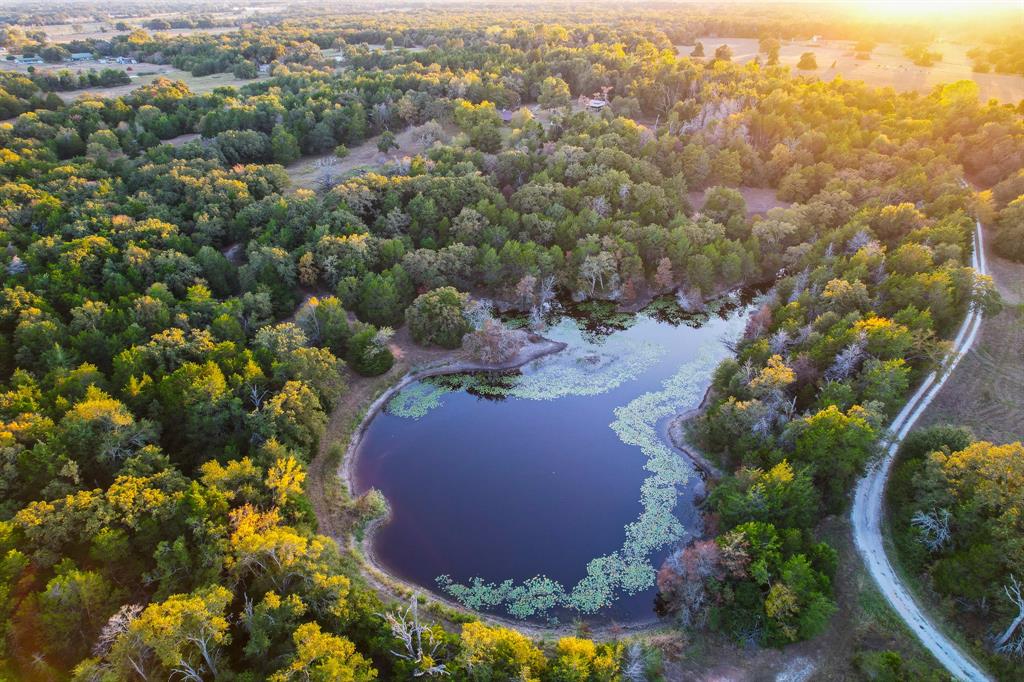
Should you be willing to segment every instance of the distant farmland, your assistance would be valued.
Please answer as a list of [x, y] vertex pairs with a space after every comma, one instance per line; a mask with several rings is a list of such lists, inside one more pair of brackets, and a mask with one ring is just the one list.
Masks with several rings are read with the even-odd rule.
[[[918, 67], [903, 55], [901, 45], [881, 44], [871, 53], [871, 60], [857, 60], [851, 41], [821, 41], [817, 46], [807, 41], [783, 42], [780, 52], [780, 61], [795, 73], [831, 80], [837, 76], [859, 80], [876, 87], [891, 87], [900, 92], [915, 91], [927, 93], [937, 85], [965, 79], [973, 80], [978, 84], [982, 101], [994, 98], [1000, 101], [1015, 104], [1024, 98], [1024, 75], [973, 73], [965, 46], [948, 43], [933, 44], [933, 49], [943, 55], [942, 60], [931, 67]], [[758, 40], [750, 38], [705, 37], [698, 38], [704, 45], [705, 58], [711, 58], [719, 45], [727, 44], [733, 49], [733, 62], [746, 63], [758, 56]], [[804, 51], [816, 54], [818, 68], [814, 70], [797, 70], [796, 65]], [[694, 47], [681, 45], [676, 47], [680, 55], [689, 55]]]

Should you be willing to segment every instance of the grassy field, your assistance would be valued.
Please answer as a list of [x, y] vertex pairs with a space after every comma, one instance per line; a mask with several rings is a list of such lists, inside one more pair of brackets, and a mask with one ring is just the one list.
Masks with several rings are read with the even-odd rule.
[[[791, 67], [794, 73], [816, 76], [824, 80], [831, 80], [838, 76], [862, 81], [875, 87], [891, 87], [900, 92], [915, 91], [926, 93], [937, 85], [964, 79], [974, 80], [978, 84], [982, 101], [991, 98], [1014, 104], [1024, 98], [1024, 76], [1008, 74], [984, 74], [972, 72], [970, 60], [966, 56], [967, 47], [950, 43], [936, 43], [932, 48], [943, 55], [942, 60], [931, 67], [918, 67], [903, 55], [901, 46], [881, 43], [873, 52], [870, 60], [857, 60], [853, 48], [851, 41], [822, 41], [816, 45], [803, 40], [783, 43], [780, 53], [780, 63]], [[706, 59], [712, 57], [716, 48], [726, 43], [733, 49], [733, 61], [744, 64], [758, 56], [758, 39], [748, 38], [702, 37]], [[811, 71], [797, 71], [795, 67], [803, 52], [815, 52], [818, 69]], [[677, 46], [679, 54], [689, 55], [693, 46]]]
[[[763, 215], [772, 208], [790, 206], [788, 202], [780, 201], [777, 197], [774, 189], [743, 186], [736, 188], [743, 196], [746, 203], [748, 216]], [[702, 191], [692, 191], [687, 194], [687, 198], [694, 210], [700, 212], [706, 200], [706, 194]]]
[[[43, 31], [50, 42], [61, 43], [90, 39], [107, 40], [118, 35], [126, 35], [136, 28], [141, 28], [147, 32], [171, 35], [188, 35], [198, 33], [224, 33], [239, 30], [234, 26], [217, 26], [209, 28], [193, 28], [171, 29], [160, 31], [152, 31], [143, 25], [150, 20], [161, 18], [169, 20], [179, 18], [181, 13], [172, 12], [168, 13], [157, 13], [112, 21], [99, 21], [89, 18], [78, 21], [40, 26], [22, 25], [17, 27], [27, 32]], [[235, 13], [209, 13], [215, 22], [234, 22], [241, 18], [253, 15], [255, 11], [241, 10]], [[128, 25], [130, 30], [116, 30], [115, 25], [121, 21]]]
[[[141, 86], [161, 77], [185, 82], [192, 91], [198, 94], [202, 94], [210, 92], [218, 87], [227, 86], [240, 87], [262, 79], [238, 79], [230, 73], [221, 73], [198, 77], [193, 76], [190, 72], [181, 70], [168, 65], [161, 65], [143, 62], [132, 65], [124, 65], [113, 63], [104, 64], [96, 61], [74, 63], [37, 66], [36, 71], [61, 71], [66, 69], [75, 72], [94, 70], [99, 71], [106, 68], [127, 70], [133, 79], [129, 84], [104, 88], [100, 87], [66, 91], [57, 93], [63, 100], [67, 101], [89, 95], [97, 95], [107, 97], [116, 97], [124, 95]], [[0, 64], [0, 70], [15, 71], [27, 73], [27, 66], [3, 60]]]
[[1000, 258], [989, 250], [987, 255], [990, 267], [1000, 292], [1007, 304], [1000, 314], [983, 322], [978, 341], [963, 359], [960, 365], [918, 423], [919, 428], [940, 423], [960, 424], [970, 427], [978, 438], [998, 443], [1012, 442], [1024, 439], [1024, 265]]
[[[396, 160], [406, 156], [413, 156], [424, 151], [425, 145], [417, 139], [414, 131], [410, 128], [396, 134], [395, 142], [400, 146], [397, 150], [393, 149], [387, 154], [382, 154], [377, 148], [377, 138], [372, 138], [351, 149], [349, 155], [342, 159], [337, 159], [330, 168], [330, 173], [336, 178], [364, 166], [379, 166], [391, 160]], [[312, 189], [316, 188], [318, 179], [326, 170], [322, 164], [328, 160], [334, 158], [333, 154], [305, 157], [288, 166], [287, 169], [293, 188], [303, 188]]]

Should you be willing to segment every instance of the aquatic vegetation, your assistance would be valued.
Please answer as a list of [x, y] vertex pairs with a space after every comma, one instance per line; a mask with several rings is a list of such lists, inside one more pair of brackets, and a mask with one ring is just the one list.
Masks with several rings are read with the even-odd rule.
[[664, 351], [662, 347], [649, 343], [639, 343], [627, 344], [609, 339], [609, 343], [598, 346], [571, 346], [557, 356], [552, 356], [551, 362], [536, 365], [522, 375], [508, 393], [512, 397], [535, 400], [551, 400], [563, 397], [597, 395], [611, 390], [636, 377], [655, 364]]
[[599, 342], [602, 337], [606, 337], [618, 331], [626, 330], [636, 323], [638, 316], [632, 313], [622, 313], [617, 310], [617, 304], [609, 301], [590, 300], [584, 302], [573, 304], [569, 307], [572, 318], [577, 321], [585, 339], [591, 342]]
[[638, 376], [656, 363], [666, 349], [656, 344], [630, 342], [612, 337], [605, 337], [596, 342], [586, 340], [586, 335], [573, 320], [567, 319], [547, 330], [547, 337], [570, 344], [567, 349], [558, 354], [538, 359], [519, 372], [454, 374], [425, 379], [405, 387], [390, 400], [387, 406], [388, 414], [417, 420], [442, 405], [444, 394], [461, 390], [488, 397], [508, 397], [533, 400], [552, 400], [563, 397], [597, 395], [609, 391]]
[[565, 604], [567, 600], [564, 589], [560, 583], [545, 576], [536, 576], [519, 584], [509, 580], [499, 583], [487, 583], [479, 578], [473, 578], [467, 586], [454, 583], [450, 576], [444, 575], [436, 579], [438, 586], [465, 606], [478, 610], [489, 607], [504, 605], [512, 616], [523, 619], [545, 612]]
[[[526, 618], [561, 606], [589, 615], [611, 605], [620, 594], [635, 594], [654, 586], [656, 573], [649, 559], [654, 552], [681, 539], [687, 531], [674, 514], [679, 489], [693, 473], [693, 467], [661, 439], [657, 426], [665, 419], [698, 405], [719, 361], [729, 353], [727, 347], [718, 340], [704, 344], [695, 360], [684, 364], [662, 384], [662, 390], [646, 393], [614, 410], [615, 420], [609, 425], [624, 443], [638, 447], [646, 459], [644, 467], [651, 475], [644, 480], [640, 490], [641, 513], [637, 519], [625, 527], [625, 540], [620, 550], [593, 559], [588, 563], [585, 577], [569, 590], [542, 575], [518, 584], [511, 581], [491, 584], [475, 577], [466, 585], [455, 583], [448, 575], [437, 579], [440, 588], [471, 609], [502, 606], [514, 617]], [[539, 399], [583, 392], [600, 388], [601, 382], [583, 380], [573, 374], [573, 362], [563, 362], [556, 371], [540, 371], [522, 378], [509, 391], [509, 395]], [[658, 354], [637, 347], [633, 365], [619, 357], [607, 364], [617, 368], [602, 379], [611, 384]], [[728, 323], [726, 335], [739, 335], [745, 324], [745, 316], [737, 316]], [[595, 353], [591, 347], [582, 349], [583, 353]], [[614, 346], [614, 336], [606, 340]], [[600, 374], [600, 361], [594, 362]]]
[[396, 394], [387, 404], [386, 409], [388, 413], [400, 417], [414, 419], [419, 419], [442, 404], [441, 400], [442, 396], [450, 391], [442, 388], [427, 380], [422, 380], [405, 387]]

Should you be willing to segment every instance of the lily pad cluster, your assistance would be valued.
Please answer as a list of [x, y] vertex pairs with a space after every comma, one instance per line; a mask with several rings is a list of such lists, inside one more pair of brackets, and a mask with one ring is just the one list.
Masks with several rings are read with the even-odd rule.
[[[522, 582], [487, 582], [475, 577], [466, 584], [455, 583], [448, 575], [437, 579], [440, 588], [464, 605], [476, 609], [503, 607], [514, 617], [525, 618], [544, 614], [555, 608], [568, 608], [588, 615], [611, 605], [621, 594], [635, 594], [654, 586], [656, 572], [649, 559], [654, 552], [681, 539], [686, 531], [674, 513], [679, 488], [693, 473], [693, 467], [664, 442], [658, 431], [658, 424], [681, 411], [697, 406], [719, 361], [728, 354], [727, 346], [716, 341], [702, 347], [696, 359], [681, 366], [675, 374], [663, 382], [662, 390], [643, 394], [615, 411], [615, 420], [609, 425], [624, 443], [638, 447], [647, 460], [644, 467], [650, 474], [642, 484], [640, 498], [642, 512], [636, 520], [626, 526], [624, 544], [617, 551], [593, 559], [588, 563], [585, 577], [570, 589], [543, 575]], [[742, 315], [730, 321], [726, 334], [735, 335], [741, 333], [745, 320]]]
[[395, 416], [418, 419], [442, 405], [444, 394], [465, 390], [491, 397], [505, 397], [536, 400], [551, 400], [568, 396], [593, 396], [609, 391], [636, 377], [654, 365], [665, 352], [663, 347], [650, 343], [637, 343], [614, 337], [590, 337], [570, 318], [548, 329], [547, 337], [570, 344], [563, 352], [536, 360], [519, 373], [478, 373], [449, 375], [425, 379], [405, 387], [388, 402], [387, 412]]

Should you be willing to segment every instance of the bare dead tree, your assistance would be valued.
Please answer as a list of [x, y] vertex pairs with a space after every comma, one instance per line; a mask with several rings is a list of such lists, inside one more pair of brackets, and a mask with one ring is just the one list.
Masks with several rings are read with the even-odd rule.
[[[125, 661], [142, 680], [149, 680], [148, 663], [153, 651], [141, 640], [139, 634], [130, 630], [131, 623], [143, 612], [143, 606], [136, 604], [125, 604], [109, 619], [102, 629], [93, 650], [95, 656], [102, 658], [108, 654], [116, 641], [123, 637], [127, 638]], [[100, 667], [107, 668], [106, 663]]]
[[181, 679], [187, 682], [204, 682], [201, 672], [182, 659], [179, 663], [178, 667], [174, 668], [171, 673], [168, 679]]
[[994, 648], [998, 653], [1020, 657], [1024, 655], [1024, 630], [1015, 637], [1013, 636], [1024, 622], [1024, 597], [1021, 592], [1021, 584], [1012, 573], [1010, 579], [1010, 585], [1004, 585], [1004, 592], [1010, 600], [1018, 609], [1018, 613], [1001, 635], [996, 639]]
[[93, 649], [94, 656], [103, 656], [108, 653], [118, 636], [127, 631], [131, 623], [139, 616], [143, 609], [142, 605], [134, 604], [125, 604], [111, 617], [101, 630]]
[[810, 278], [810, 272], [809, 268], [806, 268], [794, 278], [794, 287], [792, 292], [789, 297], [788, 302], [791, 303], [797, 301], [805, 289]]
[[873, 241], [872, 235], [866, 229], [862, 229], [847, 241], [846, 252], [849, 254], [853, 254]]
[[317, 188], [322, 192], [327, 192], [334, 186], [336, 177], [334, 171], [335, 166], [337, 163], [337, 157], [330, 156], [317, 160], [314, 165], [320, 171], [316, 180]]
[[256, 411], [260, 410], [263, 401], [269, 392], [267, 389], [262, 389], [258, 384], [252, 383], [249, 388], [249, 398]]
[[555, 298], [555, 276], [549, 275], [540, 280], [538, 296], [539, 307], [542, 313], [546, 312], [550, 307], [550, 302]]
[[836, 355], [833, 363], [825, 373], [825, 379], [841, 381], [852, 375], [865, 357], [867, 345], [867, 338], [862, 332], [854, 341]]
[[393, 636], [402, 643], [402, 651], [391, 650], [392, 655], [416, 664], [414, 677], [450, 675], [445, 663], [438, 663], [439, 652], [444, 644], [443, 638], [439, 637], [435, 626], [429, 626], [419, 623], [417, 594], [413, 594], [410, 600], [410, 606], [404, 609], [379, 614], [388, 624]]
[[940, 549], [951, 538], [951, 532], [949, 526], [950, 512], [945, 508], [928, 512], [922, 510], [915, 513], [911, 520], [911, 525], [920, 531], [922, 541], [929, 550], [934, 552]]
[[769, 340], [770, 349], [773, 354], [782, 355], [787, 351], [788, 347], [793, 343], [787, 330], [783, 329], [779, 329], [776, 333], [771, 336]]

